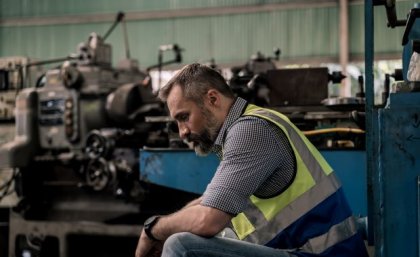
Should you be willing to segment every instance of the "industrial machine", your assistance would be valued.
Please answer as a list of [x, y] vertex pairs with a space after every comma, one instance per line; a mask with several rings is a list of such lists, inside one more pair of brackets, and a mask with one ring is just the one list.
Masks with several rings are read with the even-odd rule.
[[[154, 190], [153, 186], [142, 186], [139, 177], [139, 149], [145, 147], [169, 147], [167, 123], [145, 122], [148, 116], [166, 116], [165, 107], [153, 94], [148, 74], [140, 70], [136, 61], [130, 58], [128, 48], [126, 58], [113, 68], [111, 57], [113, 48], [104, 41], [119, 22], [123, 22], [124, 15], [119, 13], [115, 22], [103, 37], [95, 33], [90, 34], [87, 41], [80, 43], [75, 54], [52, 60], [22, 63], [17, 67], [9, 67], [21, 73], [25, 67], [42, 65], [48, 63], [61, 63], [55, 68], [48, 70], [32, 85], [24, 84], [31, 82], [21, 80], [23, 85], [16, 97], [15, 120], [16, 132], [13, 140], [0, 146], [0, 167], [14, 169], [10, 181], [1, 185], [0, 201], [13, 183], [20, 202], [10, 211], [8, 244], [1, 242], [2, 249], [0, 253], [7, 252], [7, 256], [133, 256], [142, 221], [155, 212], [167, 212], [175, 210], [193, 198], [192, 194], [181, 192], [175, 196], [178, 201], [166, 196], [169, 189], [160, 189], [154, 194], [153, 203], [146, 195]], [[162, 196], [168, 203], [164, 211], [154, 207]], [[9, 77], [2, 76], [2, 85], [8, 85]], [[177, 46], [175, 62], [179, 62], [181, 58]], [[159, 68], [166, 64], [159, 58]], [[166, 50], [159, 48], [159, 56]]]
[[352, 97], [333, 97], [330, 93], [332, 85], [340, 83], [345, 76], [340, 71], [331, 71], [326, 67], [296, 68], [277, 68], [275, 62], [279, 57], [281, 50], [275, 49], [273, 57], [266, 57], [260, 52], [256, 52], [244, 65], [231, 68], [233, 76], [229, 80], [229, 84], [236, 94], [254, 104], [275, 109], [288, 116], [294, 124], [304, 131], [314, 145], [321, 149], [354, 149], [363, 150], [365, 146], [364, 124], [364, 117], [360, 117], [360, 111], [364, 111], [364, 81], [363, 76], [359, 77], [358, 93]]
[[13, 110], [15, 106], [15, 99], [17, 94], [20, 89], [23, 89], [24, 85], [27, 85], [31, 83], [31, 77], [27, 69], [21, 68], [25, 66], [30, 62], [30, 59], [26, 57], [17, 57], [4, 57], [0, 58], [0, 119], [4, 121], [5, 120], [13, 120], [14, 116], [13, 114]]
[[0, 126], [2, 130], [0, 137], [0, 144], [11, 141], [14, 138], [15, 134], [14, 128], [15, 118], [14, 114], [15, 102], [16, 97], [20, 90], [30, 85], [36, 85], [36, 79], [41, 75], [42, 71], [41, 67], [29, 66], [27, 65], [33, 62], [30, 58], [22, 56], [12, 56], [8, 57], [0, 57]]
[[[419, 242], [420, 236], [420, 204], [420, 158], [419, 154], [420, 144], [419, 122], [420, 112], [420, 96], [418, 84], [420, 80], [418, 72], [419, 63], [418, 56], [419, 50], [418, 45], [420, 27], [419, 18], [420, 10], [417, 4], [410, 10], [406, 20], [398, 20], [396, 15], [397, 1], [366, 1], [365, 6], [366, 22], [365, 35], [366, 45], [366, 114], [368, 173], [369, 229], [369, 237], [371, 242], [375, 247], [375, 256], [381, 257], [396, 256], [420, 256]], [[392, 85], [388, 97], [386, 106], [377, 106], [373, 100], [373, 58], [374, 40], [373, 33], [374, 5], [379, 3], [385, 6], [387, 13], [389, 27], [405, 26], [405, 31], [402, 37], [403, 52], [402, 57], [403, 77]]]
[[270, 100], [269, 98], [270, 92], [268, 88], [267, 73], [270, 70], [276, 70], [277, 68], [274, 62], [280, 58], [281, 50], [277, 48], [274, 51], [274, 57], [267, 57], [259, 51], [255, 54], [251, 56], [249, 60], [244, 65], [233, 67], [231, 68], [232, 76], [229, 80], [229, 85], [236, 94], [246, 99], [250, 102], [260, 106], [270, 106]]

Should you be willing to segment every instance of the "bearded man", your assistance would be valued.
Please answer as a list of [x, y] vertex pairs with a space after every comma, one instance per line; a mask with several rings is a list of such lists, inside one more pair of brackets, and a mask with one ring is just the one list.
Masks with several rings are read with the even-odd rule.
[[281, 113], [249, 104], [243, 98], [236, 98], [222, 76], [216, 71], [199, 63], [186, 66], [171, 79], [159, 92], [159, 97], [166, 102], [171, 116], [178, 124], [180, 137], [192, 144], [197, 154], [204, 155], [215, 152], [221, 160], [214, 176], [202, 196], [188, 204], [182, 209], [170, 215], [150, 217], [145, 223], [136, 250], [136, 257], [156, 256], [173, 257], [187, 257], [191, 256], [210, 257], [255, 257], [316, 256], [365, 257], [367, 253], [361, 234], [357, 229], [350, 209], [340, 184], [332, 169], [321, 155], [303, 134]]

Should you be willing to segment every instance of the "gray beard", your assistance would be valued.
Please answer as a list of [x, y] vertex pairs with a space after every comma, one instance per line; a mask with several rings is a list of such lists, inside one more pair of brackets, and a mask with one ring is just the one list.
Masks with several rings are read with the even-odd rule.
[[203, 109], [202, 112], [207, 119], [205, 128], [201, 134], [190, 134], [187, 138], [188, 141], [194, 143], [194, 149], [197, 155], [202, 156], [207, 156], [212, 150], [215, 141], [221, 126], [216, 120], [214, 116], [207, 109]]

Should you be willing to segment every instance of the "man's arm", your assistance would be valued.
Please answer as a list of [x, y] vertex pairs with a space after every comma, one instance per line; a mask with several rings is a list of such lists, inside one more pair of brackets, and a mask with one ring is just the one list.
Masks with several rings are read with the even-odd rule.
[[160, 218], [157, 224], [152, 228], [152, 233], [158, 240], [164, 240], [174, 233], [183, 232], [190, 232], [197, 235], [210, 237], [215, 235], [225, 228], [228, 224], [232, 217], [232, 215], [214, 208], [198, 204], [181, 210], [173, 214]]
[[186, 208], [197, 205], [201, 203], [202, 197], [200, 197], [196, 199], [191, 201], [184, 206], [183, 209]]
[[162, 216], [153, 227], [151, 232], [154, 237], [159, 240], [159, 242], [153, 241], [142, 231], [136, 250], [136, 257], [140, 257], [151, 256], [150, 253], [161, 247], [162, 242], [167, 239], [171, 235], [180, 232], [190, 232], [197, 235], [210, 237], [215, 235], [226, 227], [232, 217], [232, 215], [214, 208], [201, 205], [199, 203], [201, 199], [200, 198], [191, 202], [179, 211], [167, 216]]

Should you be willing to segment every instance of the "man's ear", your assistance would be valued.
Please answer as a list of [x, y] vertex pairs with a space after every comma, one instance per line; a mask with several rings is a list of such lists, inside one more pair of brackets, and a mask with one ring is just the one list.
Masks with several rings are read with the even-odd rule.
[[217, 90], [213, 89], [209, 89], [207, 93], [207, 100], [210, 105], [214, 107], [215, 106], [220, 105], [220, 94]]

